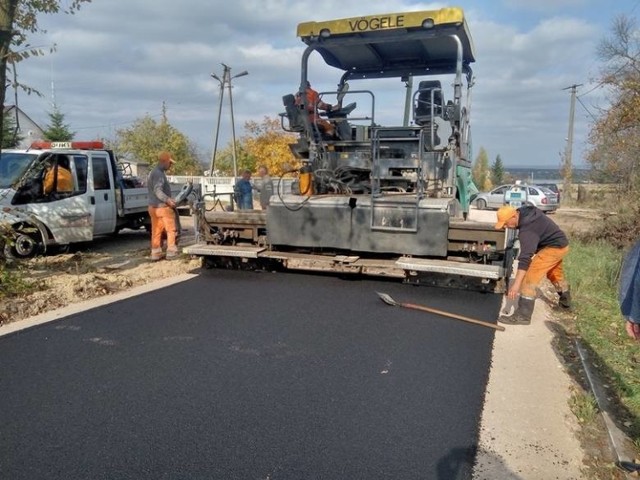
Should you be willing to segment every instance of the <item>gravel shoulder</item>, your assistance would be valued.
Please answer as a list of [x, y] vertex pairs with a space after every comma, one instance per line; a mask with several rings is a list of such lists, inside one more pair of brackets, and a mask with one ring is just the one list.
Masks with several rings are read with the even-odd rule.
[[494, 341], [492, 362], [480, 427], [479, 450], [473, 479], [478, 480], [509, 479], [544, 479], [575, 480], [589, 478], [585, 469], [585, 453], [579, 439], [580, 425], [570, 408], [569, 399], [579, 388], [556, 352], [554, 346], [555, 335], [553, 326], [557, 313], [545, 301], [538, 299], [530, 326], [508, 326], [505, 332], [497, 332]]
[[[480, 427], [479, 448], [473, 479], [478, 480], [509, 479], [538, 480], [554, 479], [565, 480], [595, 478], [588, 468], [590, 454], [607, 455], [605, 442], [587, 446], [581, 442], [581, 426], [570, 408], [571, 396], [582, 390], [557, 351], [559, 325], [564, 321], [555, 307], [556, 299], [550, 284], [541, 286], [541, 294], [537, 300], [531, 326], [508, 326], [505, 332], [496, 332], [493, 350], [492, 363]], [[562, 208], [549, 216], [569, 235], [585, 231], [601, 216], [596, 211], [574, 208]], [[470, 219], [493, 222], [495, 211], [473, 211]], [[610, 478], [618, 478], [612, 473]]]

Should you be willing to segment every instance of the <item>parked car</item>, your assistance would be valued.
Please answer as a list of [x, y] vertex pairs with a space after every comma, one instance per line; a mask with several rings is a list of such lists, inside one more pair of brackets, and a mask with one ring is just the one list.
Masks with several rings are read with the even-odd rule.
[[[527, 190], [527, 202], [546, 212], [554, 212], [558, 207], [558, 199], [557, 194], [546, 188], [535, 185], [530, 186], [526, 186]], [[497, 209], [505, 204], [505, 192], [513, 186], [511, 185], [502, 185], [488, 192], [479, 193], [472, 202], [479, 210], [488, 209]]]
[[557, 194], [557, 199], [558, 205], [560, 202], [560, 198], [561, 198], [559, 186], [555, 183], [537, 183], [536, 185], [538, 186], [547, 188], [556, 194]]

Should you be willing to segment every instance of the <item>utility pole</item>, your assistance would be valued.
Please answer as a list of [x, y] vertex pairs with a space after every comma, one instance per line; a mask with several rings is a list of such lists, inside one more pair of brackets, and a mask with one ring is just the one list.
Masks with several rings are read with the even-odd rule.
[[228, 87], [230, 106], [232, 134], [232, 143], [233, 167], [234, 179], [237, 179], [237, 157], [234, 119], [232, 93], [232, 79], [247, 75], [249, 74], [246, 70], [231, 77], [231, 68], [223, 63], [222, 64], [224, 69], [221, 80], [215, 73], [211, 73], [211, 77], [217, 80], [220, 85], [220, 96], [218, 108], [218, 120], [215, 135], [214, 146], [211, 161], [209, 176], [213, 176], [215, 167], [215, 159], [217, 150], [223, 101], [225, 87]]
[[572, 177], [572, 153], [573, 141], [574, 121], [576, 96], [577, 88], [583, 84], [575, 84], [562, 90], [571, 90], [570, 113], [567, 140], [562, 170], [563, 178], [563, 199], [571, 199]]

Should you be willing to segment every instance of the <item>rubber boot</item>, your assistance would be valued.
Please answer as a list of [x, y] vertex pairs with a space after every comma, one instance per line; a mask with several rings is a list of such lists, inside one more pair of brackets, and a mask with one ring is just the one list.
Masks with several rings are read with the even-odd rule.
[[570, 292], [568, 289], [564, 291], [557, 292], [559, 296], [559, 301], [558, 303], [561, 308], [566, 309], [568, 310], [572, 308], [571, 297]]
[[520, 297], [520, 299], [518, 308], [512, 316], [500, 316], [498, 320], [501, 323], [509, 325], [529, 325], [531, 322], [531, 318], [533, 313], [535, 302], [535, 298]]

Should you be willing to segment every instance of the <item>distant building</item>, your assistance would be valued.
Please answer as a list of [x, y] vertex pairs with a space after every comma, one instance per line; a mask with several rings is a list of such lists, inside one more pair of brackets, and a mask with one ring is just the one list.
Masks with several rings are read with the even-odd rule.
[[4, 107], [4, 114], [10, 114], [17, 122], [19, 135], [22, 139], [17, 148], [27, 148], [35, 141], [44, 139], [44, 130], [19, 108], [14, 105], [9, 105]]

